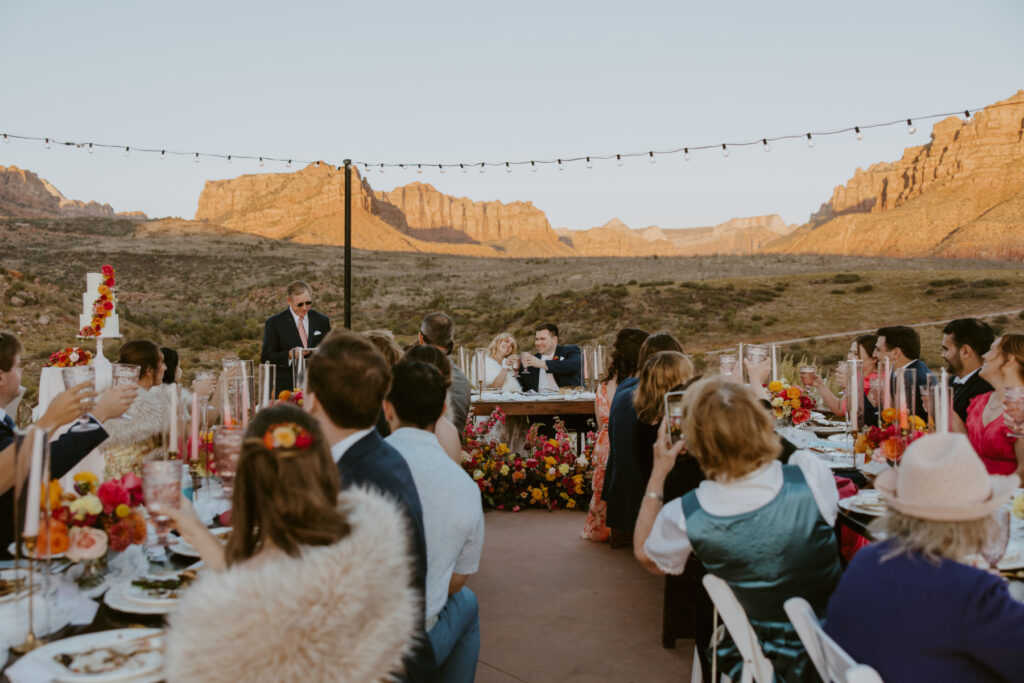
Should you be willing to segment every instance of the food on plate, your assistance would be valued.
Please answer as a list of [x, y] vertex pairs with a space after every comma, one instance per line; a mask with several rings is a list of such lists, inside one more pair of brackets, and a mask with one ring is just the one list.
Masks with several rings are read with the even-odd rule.
[[97, 647], [81, 652], [62, 653], [54, 656], [54, 660], [72, 672], [78, 674], [100, 674], [123, 670], [141, 669], [152, 663], [154, 658], [153, 653], [161, 654], [163, 650], [163, 635], [160, 634], [121, 642], [114, 645]]
[[195, 570], [185, 570], [169, 578], [146, 577], [132, 581], [132, 585], [143, 590], [152, 597], [170, 599], [178, 599], [179, 591], [192, 583], [198, 577]]
[[9, 595], [13, 595], [21, 592], [27, 588], [27, 582], [25, 578], [21, 577], [16, 577], [14, 578], [0, 578], [0, 597], [5, 597]]

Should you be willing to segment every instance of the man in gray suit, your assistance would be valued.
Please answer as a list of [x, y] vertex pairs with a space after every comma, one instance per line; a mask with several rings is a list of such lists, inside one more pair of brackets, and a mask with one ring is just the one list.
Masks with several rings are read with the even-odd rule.
[[[450, 356], [454, 348], [454, 340], [455, 324], [453, 319], [444, 312], [433, 312], [425, 316], [422, 322], [418, 337], [419, 344], [433, 345]], [[449, 417], [458, 430], [461, 438], [463, 434], [469, 410], [470, 400], [470, 386], [469, 381], [462, 369], [452, 361], [452, 385], [449, 392], [448, 401], [448, 407]]]

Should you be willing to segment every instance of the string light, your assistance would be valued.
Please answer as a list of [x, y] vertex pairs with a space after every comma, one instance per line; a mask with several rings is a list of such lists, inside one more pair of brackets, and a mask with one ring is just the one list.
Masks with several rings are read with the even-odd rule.
[[422, 174], [422, 165], [417, 164], [417, 174]]
[[228, 155], [226, 159], [226, 162], [229, 166], [232, 162], [232, 158], [231, 155]]
[[[744, 141], [736, 141], [642, 152], [564, 157], [553, 159], [530, 160], [531, 171], [536, 172], [539, 164], [556, 163], [559, 171], [576, 162], [583, 162], [589, 170], [597, 160], [614, 159], [618, 166], [622, 166], [626, 157], [638, 157], [646, 155], [652, 163], [656, 163], [658, 156], [683, 153], [684, 159], [689, 161], [692, 151], [720, 148], [724, 158], [730, 155], [730, 147], [760, 145], [765, 152], [770, 151], [772, 142], [805, 138], [809, 147], [813, 147], [817, 136], [842, 134], [853, 131], [858, 141], [863, 140], [863, 131], [872, 128], [888, 127], [905, 123], [908, 134], [913, 135], [917, 132], [914, 117], [870, 124], [823, 130], [796, 135], [782, 135]], [[123, 149], [126, 156], [133, 156], [132, 152], [159, 153], [161, 160], [169, 154], [180, 156], [192, 156], [197, 164], [202, 156], [225, 159], [230, 164], [235, 157], [247, 160], [257, 160], [262, 168], [267, 161], [283, 163], [290, 169], [293, 163], [314, 164], [319, 167], [321, 162], [251, 155], [227, 155], [220, 153], [169, 151], [165, 149], [102, 143], [78, 143], [71, 141], [61, 141], [50, 137], [28, 136], [3, 131], [2, 135], [5, 143], [9, 144], [11, 140], [42, 141], [48, 150], [55, 144], [87, 149], [90, 154], [97, 148]], [[415, 166], [418, 174], [422, 172], [423, 164], [355, 161], [368, 171], [375, 165], [382, 174], [385, 166], [404, 168]], [[918, 121], [962, 115], [964, 124], [974, 123], [972, 108], [957, 111], [916, 117]], [[507, 160], [491, 162], [472, 162], [468, 166], [479, 166], [481, 172], [485, 172], [487, 166], [504, 166], [509, 173], [513, 165], [527, 163], [524, 161]], [[974, 112], [1009, 106], [1019, 106], [1017, 102], [1008, 101], [975, 108]], [[466, 163], [451, 163], [448, 167], [459, 167], [464, 173], [468, 171]], [[446, 164], [435, 164], [441, 174], [446, 172]]]
[[484, 162], [481, 162], [479, 165], [479, 172], [480, 174], [484, 174], [485, 173]]

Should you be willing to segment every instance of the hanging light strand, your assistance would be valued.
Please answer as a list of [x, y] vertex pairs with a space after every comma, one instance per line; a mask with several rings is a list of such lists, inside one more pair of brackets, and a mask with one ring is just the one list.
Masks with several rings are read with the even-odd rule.
[[[575, 162], [584, 162], [589, 169], [595, 162], [610, 160], [621, 166], [624, 159], [646, 157], [653, 164], [657, 156], [682, 154], [687, 161], [693, 152], [719, 149], [725, 157], [734, 148], [757, 146], [770, 151], [769, 143], [791, 140], [804, 140], [812, 147], [815, 138], [853, 133], [859, 141], [863, 136], [863, 131], [900, 125], [910, 134], [916, 133], [916, 122], [955, 116], [961, 117], [969, 124], [976, 113], [1005, 106], [1021, 106], [1014, 102], [1003, 102], [990, 105], [928, 115], [908, 117], [871, 124], [862, 124], [820, 131], [771, 136], [763, 136], [748, 140], [682, 146], [658, 150], [596, 154], [515, 161], [475, 162], [374, 162], [353, 160], [351, 164], [363, 166], [367, 171], [372, 165], [382, 173], [385, 168], [414, 169], [419, 173], [424, 168], [436, 168], [442, 173], [450, 167], [465, 171], [476, 165], [482, 174], [486, 167], [503, 167], [509, 174], [514, 166], [525, 166], [535, 171], [541, 166], [555, 166], [561, 170]], [[283, 164], [289, 169], [293, 163], [305, 165], [327, 163], [322, 160], [305, 160], [292, 157], [276, 157], [258, 154], [246, 155], [172, 150], [164, 148], [152, 148], [133, 145], [59, 140], [54, 137], [31, 136], [3, 131], [2, 138], [5, 143], [14, 140], [44, 142], [48, 150], [52, 146], [86, 149], [91, 153], [95, 149], [112, 149], [123, 150], [126, 156], [133, 156], [137, 153], [151, 153], [163, 158], [171, 156], [191, 158], [198, 164], [200, 158], [221, 159], [228, 163], [244, 160], [257, 162], [262, 168], [269, 161]]]

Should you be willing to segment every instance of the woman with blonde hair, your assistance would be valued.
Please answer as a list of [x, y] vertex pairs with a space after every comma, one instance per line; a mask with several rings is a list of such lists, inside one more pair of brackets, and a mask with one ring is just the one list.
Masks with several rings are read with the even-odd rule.
[[522, 392], [519, 381], [514, 374], [519, 362], [518, 350], [515, 338], [510, 333], [501, 333], [494, 338], [488, 346], [485, 361], [485, 371], [484, 380], [486, 388], [506, 392]]
[[339, 474], [317, 421], [299, 408], [285, 403], [257, 412], [246, 431], [232, 498], [232, 533], [225, 547], [208, 531], [185, 500], [180, 510], [168, 510], [182, 536], [197, 548], [207, 565], [168, 621], [165, 676], [168, 681], [228, 681], [383, 680], [402, 670], [402, 658], [410, 649], [416, 620], [423, 618], [418, 596], [410, 581], [413, 567], [403, 515], [393, 502], [367, 490], [351, 487], [341, 494]]
[[[663, 420], [655, 448], [653, 466], [634, 533], [634, 553], [642, 565], [654, 574], [681, 574], [692, 551], [707, 571], [726, 581], [743, 607], [780, 681], [817, 680], [817, 675], [782, 606], [788, 598], [805, 597], [821, 618], [841, 572], [833, 527], [838, 511], [838, 494], [831, 471], [810, 452], [794, 452], [787, 466], [776, 460], [782, 449], [771, 417], [752, 390], [721, 376], [704, 379], [687, 388], [683, 403], [683, 440], [670, 444], [667, 423]], [[664, 503], [665, 480], [684, 448], [694, 457], [707, 477], [696, 489], [677, 499]], [[728, 637], [716, 649], [719, 671], [737, 681], [744, 663]]]
[[974, 397], [968, 405], [966, 423], [960, 421], [959, 416], [953, 415], [954, 430], [968, 435], [971, 445], [981, 459], [990, 474], [1015, 474], [1024, 478], [1024, 440], [1015, 438], [1010, 435], [1011, 418], [1005, 417], [1005, 400], [1006, 390], [1011, 387], [1024, 387], [1024, 334], [1006, 334], [996, 339], [987, 353], [982, 356], [983, 364], [978, 374], [992, 386], [994, 390]]
[[971, 563], [979, 554], [990, 563], [999, 562], [1009, 537], [1009, 511], [1004, 508], [1020, 483], [1018, 475], [989, 475], [964, 435], [951, 433], [924, 436], [908, 447], [898, 468], [880, 473], [874, 484], [886, 500], [886, 512], [871, 528], [887, 539], [861, 549], [847, 568], [828, 605], [825, 629], [856, 661], [872, 666], [885, 681], [1019, 681], [1024, 664], [1024, 605], [1014, 599], [1004, 578]]

